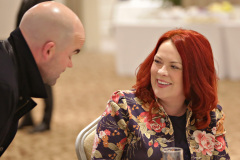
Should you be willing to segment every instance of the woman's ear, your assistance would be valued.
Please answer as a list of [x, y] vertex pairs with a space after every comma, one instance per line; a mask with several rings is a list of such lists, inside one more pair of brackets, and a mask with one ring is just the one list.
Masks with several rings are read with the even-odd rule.
[[50, 41], [52, 42], [49, 42], [45, 43], [43, 47], [42, 54], [43, 58], [46, 60], [50, 58], [55, 54], [55, 50], [56, 46], [54, 42]]

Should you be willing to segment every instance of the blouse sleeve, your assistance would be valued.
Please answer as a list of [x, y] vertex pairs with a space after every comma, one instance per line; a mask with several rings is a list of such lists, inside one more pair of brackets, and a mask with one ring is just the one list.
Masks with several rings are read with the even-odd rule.
[[215, 140], [215, 144], [214, 149], [215, 147], [214, 159], [225, 159], [230, 160], [230, 157], [228, 149], [228, 145], [226, 139], [226, 135], [225, 137], [226, 132], [223, 123], [224, 125], [225, 115], [223, 111], [222, 112], [222, 107], [218, 105], [218, 108], [216, 110], [216, 121], [217, 119], [216, 128]]
[[97, 159], [121, 159], [125, 144], [126, 144], [127, 136], [128, 135], [127, 130], [127, 125], [129, 120], [127, 110], [126, 98], [125, 100], [124, 95], [122, 92], [118, 91], [113, 94], [107, 104], [106, 110], [103, 114], [101, 119], [98, 124], [96, 131], [93, 148], [92, 153], [92, 160]]

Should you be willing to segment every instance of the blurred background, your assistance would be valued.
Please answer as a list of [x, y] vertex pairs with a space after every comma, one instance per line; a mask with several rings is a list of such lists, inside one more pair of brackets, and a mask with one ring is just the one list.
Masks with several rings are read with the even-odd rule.
[[[230, 153], [233, 160], [240, 160], [240, 154], [238, 150], [240, 147], [240, 139], [239, 132], [240, 125], [238, 118], [240, 114], [240, 74], [239, 70], [240, 66], [240, 53], [239, 49], [240, 25], [240, 0], [194, 0], [55, 0], [66, 5], [70, 8], [79, 16], [82, 21], [86, 31], [86, 42], [83, 49], [80, 54], [73, 57], [73, 68], [66, 71], [60, 78], [57, 83], [53, 88], [54, 106], [51, 125], [51, 130], [44, 132], [32, 134], [28, 132], [29, 128], [19, 130], [13, 142], [3, 156], [2, 159], [11, 160], [54, 160], [77, 159], [75, 152], [75, 141], [78, 133], [89, 123], [102, 114], [106, 106], [107, 101], [112, 93], [116, 90], [121, 89], [130, 89], [135, 82], [135, 71], [138, 66], [152, 50], [160, 36], [168, 30], [176, 28], [183, 28], [196, 30], [206, 36], [211, 43], [215, 59], [215, 65], [219, 78], [219, 104], [223, 106], [226, 117], [225, 127], [227, 131], [227, 137]], [[0, 39], [7, 38], [16, 25], [16, 16], [22, 0], [0, 0]], [[34, 119], [36, 123], [42, 120], [43, 104], [42, 99], [35, 99], [38, 103], [37, 107], [33, 109]]]

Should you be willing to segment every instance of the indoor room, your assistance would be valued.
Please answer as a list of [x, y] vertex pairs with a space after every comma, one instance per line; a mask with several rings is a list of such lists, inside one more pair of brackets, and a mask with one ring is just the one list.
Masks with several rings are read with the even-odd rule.
[[[173, 29], [180, 28], [195, 30], [205, 36], [209, 41], [211, 45], [216, 72], [218, 79], [217, 85], [218, 103], [222, 108], [225, 114], [224, 125], [226, 132], [226, 139], [228, 146], [228, 151], [232, 160], [240, 160], [240, 154], [238, 150], [240, 147], [240, 123], [238, 123], [238, 117], [240, 113], [240, 74], [239, 70], [240, 66], [239, 59], [240, 61], [239, 41], [240, 33], [240, 0], [55, 0], [56, 2], [64, 4], [72, 10], [81, 20], [85, 31], [85, 42], [79, 54], [72, 56], [72, 67], [66, 70], [52, 87], [52, 100], [53, 104], [50, 126], [45, 130], [33, 132], [33, 127], [41, 123], [45, 112], [45, 103], [43, 98], [33, 98], [37, 105], [31, 112], [34, 124], [17, 130], [17, 134], [1, 158], [7, 160], [78, 160], [75, 145], [78, 134], [88, 125], [104, 113], [109, 99], [114, 92], [120, 90], [130, 90], [136, 83], [136, 74], [139, 70], [139, 66], [154, 49], [160, 37], [166, 32]], [[16, 28], [16, 24], [17, 16], [22, 0], [0, 0], [0, 18], [1, 22], [0, 31], [0, 40], [7, 39], [12, 31]], [[19, 124], [24, 120], [20, 119]]]

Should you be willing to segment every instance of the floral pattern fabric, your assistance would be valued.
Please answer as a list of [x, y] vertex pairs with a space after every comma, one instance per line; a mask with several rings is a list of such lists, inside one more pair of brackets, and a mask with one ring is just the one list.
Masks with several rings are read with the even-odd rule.
[[[107, 107], [100, 120], [97, 127], [92, 154], [92, 159], [114, 159], [118, 160], [123, 159], [129, 160], [154, 159], [154, 160], [161, 159], [161, 150], [166, 147], [171, 147], [175, 146], [174, 137], [174, 130], [170, 119], [162, 107], [153, 111], [152, 120], [150, 117], [148, 107], [144, 104], [135, 95], [135, 90], [127, 90], [125, 91], [118, 91], [114, 93], [108, 102]], [[197, 130], [194, 124], [195, 120], [191, 118], [192, 114], [191, 109], [188, 105], [186, 120], [186, 136], [191, 156], [191, 160], [196, 160], [200, 159], [207, 160], [226, 160], [230, 159], [228, 151], [228, 146], [225, 137], [225, 130], [223, 126], [224, 116], [221, 106], [218, 105], [217, 108], [211, 111], [211, 122], [208, 128], [201, 130]]]

